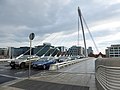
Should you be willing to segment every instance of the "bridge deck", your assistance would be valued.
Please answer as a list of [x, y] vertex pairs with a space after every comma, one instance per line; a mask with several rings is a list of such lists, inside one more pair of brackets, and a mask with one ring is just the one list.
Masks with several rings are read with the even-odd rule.
[[91, 58], [87, 59], [89, 60], [83, 61], [81, 62], [64, 68], [56, 71], [47, 71], [46, 73], [46, 71], [35, 75], [30, 78], [31, 79], [26, 79], [22, 81], [15, 83], [9, 86], [10, 87], [14, 87], [19, 89], [32, 90], [33, 90], [34, 87], [37, 90], [57, 90], [55, 89], [61, 90], [61, 87], [64, 90], [97, 90], [95, 84], [95, 59]]

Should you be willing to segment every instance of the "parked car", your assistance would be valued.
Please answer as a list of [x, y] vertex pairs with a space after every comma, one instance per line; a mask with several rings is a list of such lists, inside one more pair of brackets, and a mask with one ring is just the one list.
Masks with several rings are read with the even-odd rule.
[[14, 68], [19, 67], [20, 68], [24, 68], [28, 66], [29, 66], [29, 59], [31, 63], [34, 61], [38, 60], [40, 57], [35, 55], [30, 55], [32, 56], [28, 55], [24, 55], [16, 59], [11, 61], [10, 64], [11, 67]]
[[48, 58], [50, 59], [46, 58], [40, 58], [40, 59], [32, 63], [32, 67], [36, 69], [49, 69], [49, 68], [51, 64], [55, 64], [56, 62], [57, 61], [53, 58]]
[[69, 61], [70, 58], [66, 56], [60, 56], [62, 57], [58, 57], [58, 62], [57, 60], [58, 63], [62, 62]]
[[75, 60], [79, 57], [75, 56], [71, 56], [70, 58], [71, 60]]

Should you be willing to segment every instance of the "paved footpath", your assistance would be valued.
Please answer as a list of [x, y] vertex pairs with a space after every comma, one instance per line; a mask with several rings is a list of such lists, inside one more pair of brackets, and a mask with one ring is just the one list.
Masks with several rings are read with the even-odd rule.
[[[81, 64], [83, 65], [84, 64], [80, 63], [76, 64], [72, 66], [68, 67], [69, 69], [69, 71], [66, 67], [66, 69], [61, 70], [63, 69], [56, 71], [51, 71], [43, 73], [40, 73], [33, 76], [29, 79], [26, 78], [22, 79], [18, 79], [14, 81], [9, 82], [5, 84], [2, 86], [1, 86], [0, 90], [97, 90], [95, 84], [95, 77], [94, 72], [92, 69], [91, 71], [89, 70], [90, 72], [83, 72], [79, 69], [82, 72], [80, 73], [75, 71], [71, 72], [76, 68]], [[92, 60], [88, 60], [87, 59], [86, 64], [89, 64], [90, 62], [93, 64], [95, 63], [92, 63], [96, 60], [92, 59]], [[87, 68], [90, 69], [91, 66], [87, 66]], [[83, 66], [82, 69], [83, 71]]]

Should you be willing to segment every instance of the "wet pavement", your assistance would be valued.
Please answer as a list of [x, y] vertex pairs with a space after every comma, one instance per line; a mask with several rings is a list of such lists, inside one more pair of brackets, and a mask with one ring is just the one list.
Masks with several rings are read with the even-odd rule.
[[89, 90], [98, 90], [96, 89], [95, 80], [95, 59], [91, 58], [87, 59], [89, 60], [83, 61], [82, 62], [69, 66], [64, 68], [53, 72], [48, 72], [50, 73], [46, 75], [44, 72], [44, 75], [38, 74], [31, 78], [31, 79], [41, 81], [43, 81], [57, 83], [62, 84], [75, 85], [89, 87]]
[[[59, 70], [53, 71], [43, 71], [39, 73], [35, 74], [32, 75], [30, 79], [25, 78], [21, 81], [19, 81], [12, 83], [8, 83], [10, 84], [3, 86], [5, 87], [1, 89], [4, 90], [34, 90], [34, 89], [29, 89], [30, 85], [31, 87], [32, 88], [32, 84], [33, 86], [36, 90], [38, 90], [40, 89], [37, 89], [38, 87], [41, 88], [40, 90], [51, 90], [52, 89], [54, 90], [58, 89], [57, 86], [60, 86], [64, 90], [97, 90], [95, 84], [95, 70], [94, 66], [95, 59], [91, 58], [87, 59], [89, 60], [83, 61], [81, 62], [64, 68]], [[49, 85], [53, 85], [51, 87], [51, 89], [49, 88], [45, 88], [43, 89], [41, 87], [42, 84], [44, 87], [49, 87]], [[21, 83], [23, 83], [23, 85], [21, 86], [18, 85]], [[45, 83], [45, 86], [43, 84], [41, 83]], [[69, 89], [70, 87], [74, 89]], [[10, 88], [8, 89], [5, 88]], [[39, 84], [40, 82], [41, 84]], [[24, 87], [25, 86], [27, 87]], [[78, 88], [79, 86], [79, 89]], [[83, 88], [84, 86], [84, 89]]]
[[14, 78], [3, 76], [0, 75], [0, 84], [13, 80], [17, 79], [15, 78]]
[[[5, 75], [9, 77], [10, 75], [10, 77], [14, 77], [23, 78], [28, 77], [28, 68], [22, 69], [16, 68], [18, 69], [11, 69], [11, 66], [10, 68], [9, 63], [5, 62], [4, 63], [0, 63], [0, 75]], [[32, 69], [32, 67], [30, 71], [32, 76], [33, 75], [34, 75], [41, 72], [44, 72], [44, 70], [40, 70]]]
[[[23, 78], [27, 78], [28, 76], [28, 68], [22, 69], [16, 68], [18, 69], [11, 69], [11, 68], [8, 62], [0, 62], [0, 84], [1, 84], [12, 81], [18, 79]], [[31, 76], [42, 72], [44, 73], [46, 70], [39, 70], [33, 69], [35, 70], [31, 69]]]
[[24, 80], [15, 84], [11, 85], [13, 87], [21, 88], [27, 90], [89, 90], [89, 87], [83, 86], [72, 85], [66, 84], [55, 83], [42, 81], [32, 80], [26, 79], [28, 80]]

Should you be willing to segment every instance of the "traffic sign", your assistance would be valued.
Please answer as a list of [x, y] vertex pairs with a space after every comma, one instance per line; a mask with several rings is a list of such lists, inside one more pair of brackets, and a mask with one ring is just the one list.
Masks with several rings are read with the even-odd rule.
[[34, 39], [35, 35], [36, 34], [32, 33], [29, 35], [29, 39], [32, 40]]

